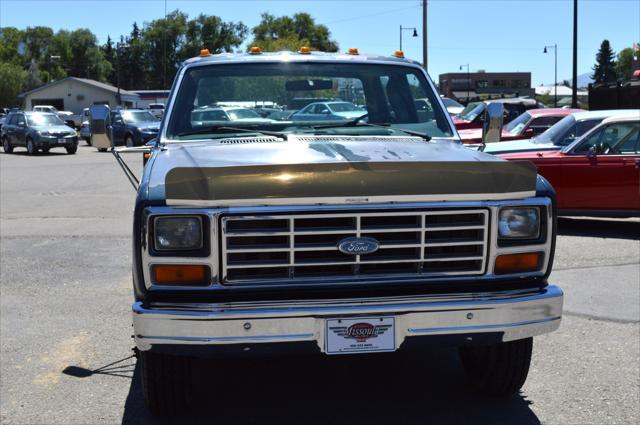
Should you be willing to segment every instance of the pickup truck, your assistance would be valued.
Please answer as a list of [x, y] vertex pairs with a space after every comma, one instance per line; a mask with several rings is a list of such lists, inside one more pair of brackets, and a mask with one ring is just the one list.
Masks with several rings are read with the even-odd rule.
[[[426, 350], [434, 346], [457, 346], [470, 384], [482, 394], [501, 397], [515, 394], [526, 380], [531, 359], [533, 337], [558, 329], [562, 317], [563, 291], [547, 281], [552, 267], [556, 234], [555, 191], [529, 162], [511, 162], [463, 147], [432, 82], [421, 65], [400, 56], [366, 56], [351, 48], [348, 53], [294, 52], [263, 53], [255, 47], [248, 54], [202, 54], [185, 62], [177, 74], [158, 136], [149, 152], [139, 184], [133, 218], [133, 324], [145, 401], [153, 415], [172, 415], [185, 410], [198, 358], [267, 356], [305, 353], [322, 356], [357, 355], [386, 351], [391, 363], [397, 350]], [[193, 110], [220, 102], [265, 100], [290, 105], [290, 100], [315, 93], [367, 106], [360, 117], [313, 121], [203, 121], [191, 119]], [[108, 112], [93, 113], [93, 138], [108, 137]], [[415, 98], [429, 101], [429, 116], [416, 113]], [[487, 122], [503, 118], [502, 111], [487, 114]], [[116, 149], [113, 154], [145, 148]]]
[[33, 112], [40, 112], [51, 113], [55, 114], [66, 123], [70, 126], [74, 128], [81, 128], [83, 120], [83, 115], [75, 114], [70, 111], [61, 111], [57, 110], [54, 106], [48, 105], [38, 105], [33, 107]]

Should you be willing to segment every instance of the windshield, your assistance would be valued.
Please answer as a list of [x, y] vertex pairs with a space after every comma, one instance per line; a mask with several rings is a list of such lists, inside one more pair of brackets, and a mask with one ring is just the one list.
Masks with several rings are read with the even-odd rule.
[[483, 112], [485, 108], [485, 104], [482, 102], [472, 102], [465, 107], [460, 113], [459, 116], [466, 121], [473, 121]]
[[236, 109], [232, 110], [229, 110], [228, 113], [229, 118], [232, 120], [261, 118], [261, 116], [256, 112], [252, 110], [248, 109]]
[[442, 98], [443, 103], [445, 107], [462, 107], [462, 105], [455, 101], [449, 98]]
[[517, 135], [521, 134], [524, 130], [531, 117], [530, 113], [524, 112], [505, 126], [504, 130], [509, 133], [513, 135]]
[[[325, 63], [290, 63], [228, 64], [194, 67], [186, 71], [176, 97], [166, 132], [168, 138], [178, 140], [198, 139], [216, 137], [228, 137], [229, 133], [220, 132], [217, 127], [225, 126], [295, 133], [332, 133], [398, 135], [405, 129], [437, 137], [452, 137], [453, 133], [423, 73], [415, 68], [396, 65]], [[272, 110], [288, 112], [279, 114], [273, 113], [264, 119], [257, 111], [264, 104], [273, 105]], [[381, 128], [363, 125], [345, 126], [339, 125], [364, 116], [365, 123], [385, 125]], [[225, 104], [242, 104], [243, 108], [227, 109], [227, 117], [219, 113]], [[418, 110], [415, 103], [416, 98], [428, 102], [430, 107]], [[330, 128], [318, 128], [327, 124], [339, 124]]]
[[329, 104], [330, 109], [334, 111], [335, 112], [341, 112], [358, 111], [362, 111], [361, 109], [357, 108], [354, 104], [346, 102], [341, 102], [343, 103], [337, 103]]
[[51, 114], [30, 114], [26, 116], [28, 125], [32, 126], [53, 125], [66, 125], [57, 115]]
[[153, 115], [149, 112], [145, 111], [124, 111], [122, 114], [123, 119], [128, 123], [146, 122], [151, 121], [157, 121], [158, 119]]

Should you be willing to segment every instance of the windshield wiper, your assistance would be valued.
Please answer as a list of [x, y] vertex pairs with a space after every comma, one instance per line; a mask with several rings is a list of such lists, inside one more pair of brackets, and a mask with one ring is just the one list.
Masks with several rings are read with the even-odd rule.
[[375, 123], [361, 122], [362, 119], [368, 116], [368, 113], [360, 117], [340, 123], [329, 124], [325, 125], [313, 126], [314, 129], [341, 128], [346, 127], [367, 126], [380, 128], [389, 129], [396, 131], [400, 131], [410, 135], [420, 137], [427, 141], [431, 141], [431, 136], [425, 133], [415, 131], [401, 128], [391, 127], [391, 124], [387, 123], [373, 124]]
[[180, 137], [192, 135], [205, 134], [215, 133], [216, 131], [233, 132], [255, 133], [264, 135], [273, 136], [281, 139], [287, 141], [288, 139], [287, 134], [280, 132], [264, 130], [260, 130], [245, 128], [225, 126], [210, 126], [205, 128], [186, 132], [180, 133], [176, 136]]

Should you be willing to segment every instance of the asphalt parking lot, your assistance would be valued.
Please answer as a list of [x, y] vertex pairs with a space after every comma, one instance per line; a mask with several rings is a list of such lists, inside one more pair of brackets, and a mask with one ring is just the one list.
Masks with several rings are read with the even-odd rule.
[[[477, 396], [465, 388], [462, 369], [454, 351], [444, 349], [418, 355], [393, 354], [332, 358], [283, 358], [206, 364], [198, 380], [194, 408], [180, 419], [180, 423], [213, 422], [224, 424], [416, 424], [421, 423], [640, 424], [640, 220], [560, 219], [555, 267], [551, 280], [566, 291], [565, 315], [559, 331], [535, 339], [532, 370], [520, 396], [500, 402]], [[156, 424], [144, 409], [131, 337], [130, 232], [134, 193], [111, 155], [82, 145], [76, 155], [59, 152], [29, 158], [20, 149], [13, 154], [0, 154], [0, 326], [1, 348], [0, 387], [0, 423], [5, 424]], [[133, 154], [129, 158], [139, 175], [142, 158]]]

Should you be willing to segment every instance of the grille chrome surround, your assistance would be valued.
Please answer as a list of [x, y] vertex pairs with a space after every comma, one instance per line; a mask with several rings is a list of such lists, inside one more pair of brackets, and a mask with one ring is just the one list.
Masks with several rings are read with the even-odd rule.
[[[229, 215], [221, 217], [221, 283], [229, 285], [242, 284], [303, 282], [332, 279], [355, 279], [376, 277], [400, 277], [475, 276], [485, 274], [488, 254], [489, 209], [478, 209], [391, 211], [348, 213]], [[379, 250], [369, 255], [347, 255], [338, 250], [339, 241], [349, 237], [372, 237], [379, 242]]]

